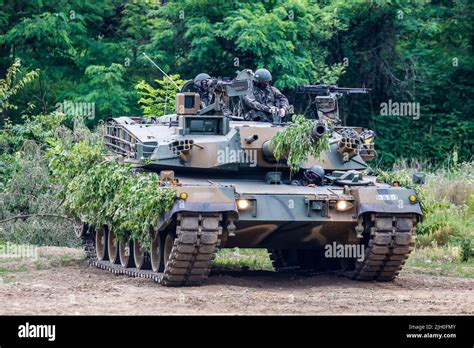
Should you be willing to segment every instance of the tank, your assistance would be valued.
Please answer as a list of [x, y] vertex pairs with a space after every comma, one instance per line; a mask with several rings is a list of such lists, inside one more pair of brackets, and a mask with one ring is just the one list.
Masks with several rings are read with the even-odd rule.
[[[315, 123], [310, 135], [317, 138], [327, 133], [329, 137], [329, 149], [318, 158], [309, 157], [298, 172], [291, 172], [284, 160], [276, 161], [271, 143], [272, 136], [292, 125], [276, 119], [274, 123], [245, 121], [236, 111], [226, 116], [222, 106], [230, 98], [239, 100], [252, 87], [250, 75], [247, 70], [240, 78], [230, 81], [214, 80], [214, 102], [206, 106], [201, 105], [200, 95], [192, 91], [189, 83], [176, 97], [176, 113], [158, 118], [119, 117], [108, 120], [105, 141], [112, 153], [122, 157], [140, 171], [150, 171], [158, 174], [162, 183], [176, 189], [176, 200], [172, 208], [160, 217], [152, 232], [152, 244], [146, 248], [132, 241], [125, 244], [116, 242], [110, 225], [94, 229], [85, 226], [80, 233], [90, 264], [116, 274], [150, 278], [165, 286], [200, 285], [208, 275], [219, 248], [266, 248], [277, 272], [313, 272], [338, 271], [350, 278], [363, 281], [390, 281], [397, 276], [409, 255], [414, 239], [415, 227], [423, 214], [414, 189], [401, 187], [397, 182], [390, 184], [376, 182], [375, 176], [367, 175], [368, 162], [375, 157], [374, 133], [360, 127], [345, 127], [338, 125], [337, 96], [351, 93], [367, 93], [361, 89], [341, 89], [335, 86], [302, 86], [298, 92], [317, 94], [317, 114], [320, 121]], [[305, 185], [305, 176], [313, 167], [323, 171], [321, 181], [314, 185]], [[334, 120], [330, 125], [324, 119], [328, 117]]]

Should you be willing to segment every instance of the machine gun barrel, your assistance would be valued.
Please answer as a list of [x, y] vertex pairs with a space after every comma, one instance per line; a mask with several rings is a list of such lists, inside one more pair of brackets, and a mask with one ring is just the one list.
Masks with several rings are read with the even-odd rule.
[[344, 94], [364, 94], [368, 93], [371, 89], [367, 88], [352, 88], [340, 87], [333, 85], [325, 85], [319, 84], [321, 85], [305, 85], [297, 87], [297, 93], [305, 93], [323, 95], [328, 95], [331, 93]]
[[211, 83], [211, 87], [213, 87], [215, 91], [221, 91], [228, 95], [229, 97], [245, 95], [249, 93], [250, 89], [250, 84], [248, 80], [236, 80], [226, 81], [217, 79], [213, 79]]

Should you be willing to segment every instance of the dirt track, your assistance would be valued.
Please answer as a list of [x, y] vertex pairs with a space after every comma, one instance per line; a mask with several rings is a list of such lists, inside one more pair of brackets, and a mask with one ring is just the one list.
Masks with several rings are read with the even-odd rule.
[[412, 270], [404, 271], [393, 283], [358, 282], [334, 275], [320, 275], [309, 277], [258, 271], [251, 272], [219, 274], [210, 277], [205, 285], [200, 287], [174, 288], [161, 287], [149, 280], [117, 276], [88, 266], [85, 261], [77, 261], [67, 266], [13, 273], [7, 281], [0, 285], [0, 314], [120, 314], [124, 315], [138, 314], [343, 314], [474, 314], [474, 281], [470, 279], [417, 274]]

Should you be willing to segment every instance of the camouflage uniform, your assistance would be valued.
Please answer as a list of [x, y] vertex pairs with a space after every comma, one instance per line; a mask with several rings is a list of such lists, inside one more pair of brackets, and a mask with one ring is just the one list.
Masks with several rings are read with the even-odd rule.
[[208, 106], [214, 102], [213, 97], [213, 96], [210, 92], [210, 90], [208, 86], [198, 87], [198, 92], [200, 96], [201, 103], [201, 107], [204, 108]]
[[272, 122], [272, 115], [270, 111], [271, 106], [280, 109], [284, 109], [288, 114], [289, 108], [289, 103], [287, 98], [276, 88], [270, 85], [263, 89], [259, 88], [254, 85], [253, 91], [247, 95], [243, 97], [244, 104], [249, 111], [244, 116], [245, 120], [260, 121], [265, 121]]

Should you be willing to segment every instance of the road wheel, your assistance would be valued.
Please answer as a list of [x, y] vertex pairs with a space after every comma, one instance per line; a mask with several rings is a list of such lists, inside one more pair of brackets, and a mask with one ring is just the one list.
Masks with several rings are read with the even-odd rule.
[[133, 248], [133, 241], [129, 240], [125, 242], [121, 241], [119, 244], [119, 255], [121, 267], [128, 268], [134, 267]]
[[108, 233], [107, 228], [105, 225], [101, 225], [103, 226], [100, 226], [95, 235], [96, 255], [97, 259], [100, 261], [104, 260], [108, 260], [107, 247], [107, 237]]
[[108, 239], [107, 237], [108, 242], [107, 245], [108, 247], [109, 259], [112, 263], [117, 264], [119, 263], [118, 252], [118, 241], [115, 234], [111, 228], [108, 233]]
[[154, 238], [152, 242], [150, 255], [151, 259], [151, 266], [153, 271], [156, 272], [163, 272], [164, 268], [164, 260], [163, 256], [164, 250], [164, 244], [162, 240], [161, 234], [157, 233]]
[[174, 233], [168, 233], [165, 238], [164, 245], [164, 250], [163, 254], [164, 262], [164, 267], [165, 269], [168, 265], [168, 262], [172, 253], [172, 251], [174, 244], [175, 237]]
[[150, 269], [150, 257], [148, 253], [143, 249], [141, 245], [138, 241], [134, 241], [133, 244], [133, 250], [134, 262], [137, 269], [144, 270]]

